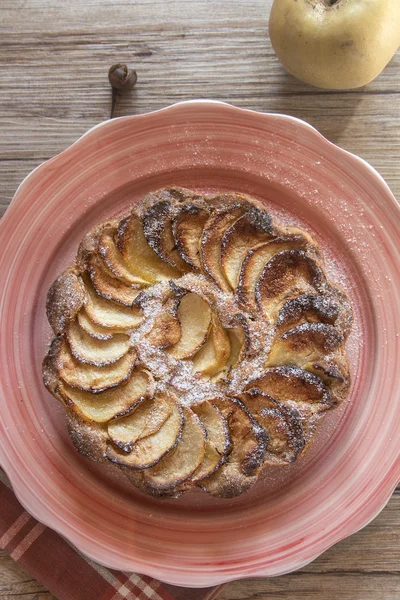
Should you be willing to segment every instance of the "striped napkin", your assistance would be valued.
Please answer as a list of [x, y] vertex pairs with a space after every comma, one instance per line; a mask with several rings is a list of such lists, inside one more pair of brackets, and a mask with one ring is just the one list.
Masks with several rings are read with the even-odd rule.
[[3, 471], [0, 468], [0, 547], [4, 550], [59, 600], [211, 600], [215, 598], [223, 586], [199, 589], [178, 587], [166, 584], [147, 576], [112, 570], [99, 565], [82, 555], [61, 536], [37, 521], [26, 512], [17, 500]]

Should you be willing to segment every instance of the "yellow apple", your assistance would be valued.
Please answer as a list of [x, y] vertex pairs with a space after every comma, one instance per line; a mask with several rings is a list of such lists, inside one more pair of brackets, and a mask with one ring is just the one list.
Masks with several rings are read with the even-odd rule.
[[400, 0], [274, 0], [270, 16], [269, 31], [272, 44], [278, 58], [287, 71], [304, 82], [318, 87], [330, 89], [351, 89], [365, 85], [377, 77], [393, 56], [400, 45]]

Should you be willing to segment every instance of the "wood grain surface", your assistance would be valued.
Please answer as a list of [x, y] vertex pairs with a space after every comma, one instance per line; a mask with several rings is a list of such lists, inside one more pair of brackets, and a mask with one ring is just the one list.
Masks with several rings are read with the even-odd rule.
[[[268, 15], [273, 0], [86, 0], [0, 0], [0, 215], [4, 212], [21, 180], [37, 165], [63, 150], [92, 126], [110, 116], [111, 92], [107, 78], [108, 67], [117, 62], [125, 62], [138, 71], [138, 82], [133, 92], [117, 99], [116, 116], [148, 112], [183, 99], [208, 98], [223, 100], [244, 108], [284, 113], [305, 119], [332, 141], [366, 159], [381, 173], [399, 200], [400, 192], [400, 51], [379, 77], [365, 89], [345, 92], [328, 92], [309, 87], [285, 73], [275, 56], [268, 37]], [[396, 600], [400, 599], [400, 491], [396, 491], [385, 509], [367, 528], [338, 544], [310, 565], [294, 574], [272, 579], [245, 580], [229, 584], [221, 593], [221, 600], [285, 599]], [[0, 599], [50, 600], [54, 598], [6, 555], [0, 552]]]

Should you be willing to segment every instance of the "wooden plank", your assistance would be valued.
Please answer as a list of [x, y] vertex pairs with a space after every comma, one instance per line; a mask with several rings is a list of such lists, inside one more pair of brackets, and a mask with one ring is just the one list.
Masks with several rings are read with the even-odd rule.
[[316, 561], [306, 567], [302, 570], [310, 573], [332, 573], [341, 572], [382, 573], [387, 572], [400, 574], [399, 550], [400, 546], [400, 530], [398, 526], [400, 522], [400, 494], [395, 493], [385, 508], [374, 521], [356, 534], [338, 543], [319, 557]]
[[231, 584], [224, 589], [218, 599], [223, 600], [318, 600], [324, 599], [335, 600], [399, 600], [399, 574], [383, 574], [365, 575], [357, 573], [327, 574], [316, 577], [307, 573], [299, 572], [290, 576], [265, 580], [245, 580]]

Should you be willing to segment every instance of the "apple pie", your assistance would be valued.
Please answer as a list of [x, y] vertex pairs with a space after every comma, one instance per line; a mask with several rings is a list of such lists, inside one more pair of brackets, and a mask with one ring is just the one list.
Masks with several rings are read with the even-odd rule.
[[352, 323], [352, 311], [346, 294], [327, 279], [320, 247], [304, 229], [274, 222], [261, 203], [241, 193], [225, 193], [208, 196], [174, 186], [151, 193], [124, 218], [103, 222], [92, 229], [81, 241], [74, 264], [65, 270], [48, 289], [47, 314], [55, 336], [43, 364], [44, 386], [65, 406], [71, 440], [79, 452], [93, 460], [109, 464], [126, 475], [136, 488], [156, 497], [176, 497], [196, 486], [216, 497], [234, 497], [250, 489], [265, 468], [288, 465], [299, 459], [312, 446], [321, 418], [344, 401], [351, 383], [345, 345]]

